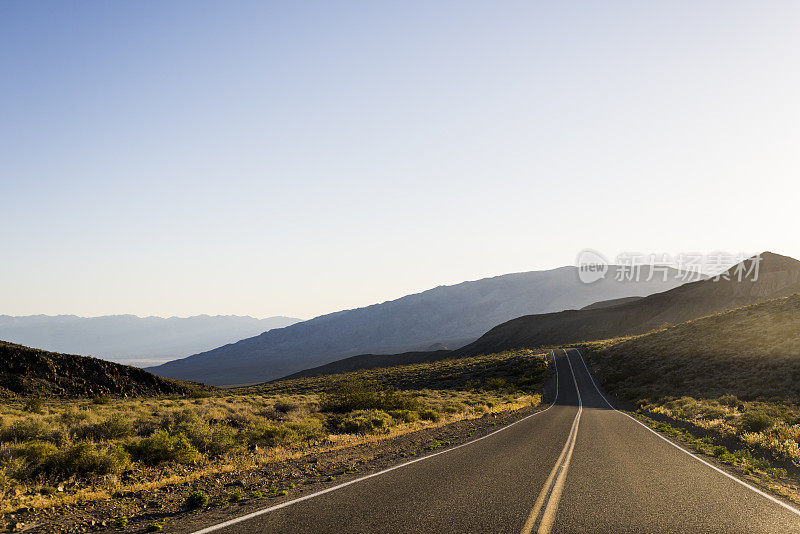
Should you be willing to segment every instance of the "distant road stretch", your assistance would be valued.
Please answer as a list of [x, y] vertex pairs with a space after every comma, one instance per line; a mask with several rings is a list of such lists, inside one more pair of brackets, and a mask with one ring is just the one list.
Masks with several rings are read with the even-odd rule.
[[800, 532], [800, 511], [725, 473], [675, 445], [627, 415], [612, 408], [593, 381], [578, 349], [554, 351], [557, 373], [556, 398], [553, 406], [477, 440], [344, 484], [205, 529], [195, 533], [321, 533], [492, 532], [515, 533], [545, 532], [582, 533], [670, 532], [777, 533]]

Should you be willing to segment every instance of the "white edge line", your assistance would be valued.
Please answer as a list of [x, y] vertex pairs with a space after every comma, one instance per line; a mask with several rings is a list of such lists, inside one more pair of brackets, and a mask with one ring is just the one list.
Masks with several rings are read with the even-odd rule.
[[205, 534], [243, 522], [268, 513], [345, 487], [428, 459], [444, 454], [477, 442], [508, 429], [530, 418], [543, 413], [552, 408], [557, 400], [559, 391], [558, 382], [558, 372], [555, 351], [551, 349], [556, 375], [556, 392], [553, 402], [546, 409], [533, 413], [490, 433], [440, 452], [435, 453], [400, 464], [329, 488], [266, 508], [214, 525], [193, 532], [190, 534]]
[[611, 409], [626, 416], [669, 444], [710, 468], [719, 473], [756, 493], [795, 514], [800, 516], [800, 510], [772, 496], [731, 474], [717, 467], [670, 440], [627, 413], [621, 411], [614, 408], [598, 387], [593, 378], [579, 349], [573, 348], [577, 351], [596, 390]]

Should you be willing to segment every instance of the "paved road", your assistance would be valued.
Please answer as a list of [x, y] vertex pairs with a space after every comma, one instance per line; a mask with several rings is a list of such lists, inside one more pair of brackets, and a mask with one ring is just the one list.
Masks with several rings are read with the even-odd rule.
[[553, 406], [481, 439], [336, 489], [228, 524], [218, 525], [200, 532], [240, 533], [453, 532], [600, 532], [607, 533], [636, 532], [770, 532], [777, 533], [800, 532], [800, 513], [700, 461], [624, 414], [613, 410], [595, 385], [578, 350], [556, 351], [557, 395]]

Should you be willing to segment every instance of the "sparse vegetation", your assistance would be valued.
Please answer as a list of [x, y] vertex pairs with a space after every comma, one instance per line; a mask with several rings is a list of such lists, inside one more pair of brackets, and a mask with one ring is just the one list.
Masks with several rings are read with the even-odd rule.
[[196, 509], [201, 508], [207, 505], [209, 501], [208, 495], [202, 491], [195, 491], [189, 495], [186, 501], [187, 508], [192, 509]]
[[[168, 482], [177, 473], [187, 476], [194, 472], [210, 473], [235, 463], [239, 470], [280, 459], [376, 440], [452, 422], [539, 404], [541, 387], [551, 374], [547, 356], [524, 350], [499, 354], [281, 382], [231, 390], [153, 398], [108, 398], [108, 402], [87, 398], [74, 400], [42, 399], [34, 405], [30, 399], [12, 398], [0, 407], [0, 511], [10, 511], [22, 506], [45, 506], [68, 497], [104, 491], [109, 495], [131, 485], [146, 483], [149, 489]], [[206, 506], [196, 492], [183, 496], [187, 508]], [[285, 495], [287, 490], [274, 487], [268, 495]], [[245, 493], [227, 495], [226, 501], [245, 498]], [[248, 488], [246, 495], [256, 496], [256, 492]], [[120, 482], [123, 471], [128, 482]], [[487, 383], [486, 377], [499, 379]]]

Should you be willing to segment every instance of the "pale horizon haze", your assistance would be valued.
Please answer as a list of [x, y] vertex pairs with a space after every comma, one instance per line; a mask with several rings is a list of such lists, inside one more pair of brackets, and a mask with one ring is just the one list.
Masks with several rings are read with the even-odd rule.
[[800, 2], [401, 2], [4, 2], [0, 3], [0, 314], [133, 314], [143, 316], [233, 315], [310, 317], [393, 299], [440, 285], [504, 274], [573, 265], [579, 250], [591, 247], [610, 257], [627, 250], [648, 253], [771, 251], [800, 258], [797, 213], [800, 183]]

